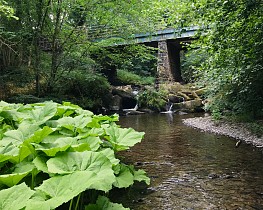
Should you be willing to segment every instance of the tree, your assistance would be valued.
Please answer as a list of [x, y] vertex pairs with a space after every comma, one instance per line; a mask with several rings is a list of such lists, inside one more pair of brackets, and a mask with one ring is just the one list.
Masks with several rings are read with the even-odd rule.
[[198, 0], [193, 4], [199, 25], [207, 29], [203, 34], [206, 34], [198, 41], [199, 51], [206, 52], [207, 57], [205, 61], [199, 69], [199, 75], [203, 75], [201, 81], [209, 87], [209, 97], [211, 102], [210, 110], [216, 112], [222, 113], [227, 110], [234, 114], [243, 115], [248, 115], [253, 118], [262, 116], [263, 90], [263, 58], [262, 54], [263, 46], [263, 6], [261, 0], [235, 0], [231, 1], [215, 0]]
[[3, 16], [8, 18], [12, 18], [17, 19], [16, 15], [15, 17], [14, 14], [14, 9], [8, 5], [6, 1], [2, 0], [0, 0], [0, 17]]
[[[151, 17], [150, 15], [154, 14], [153, 7], [154, 3], [149, 0], [140, 1], [136, 0], [123, 1], [121, 0], [114, 1], [94, 0], [89, 1], [79, 0], [34, 0], [30, 1], [22, 0], [10, 0], [10, 5], [16, 10], [16, 15], [20, 20], [16, 23], [13, 21], [8, 21], [2, 24], [7, 32], [14, 35], [15, 44], [18, 49], [15, 54], [13, 61], [15, 62], [18, 55], [20, 56], [24, 66], [35, 74], [36, 94], [40, 95], [40, 86], [42, 86], [42, 91], [53, 92], [61, 75], [80, 67], [78, 65], [78, 60], [89, 62], [89, 49], [94, 44], [94, 40], [102, 37], [108, 37], [117, 36], [125, 39], [136, 33], [154, 30], [154, 21], [159, 18], [159, 12]], [[71, 65], [66, 65], [71, 62]]]

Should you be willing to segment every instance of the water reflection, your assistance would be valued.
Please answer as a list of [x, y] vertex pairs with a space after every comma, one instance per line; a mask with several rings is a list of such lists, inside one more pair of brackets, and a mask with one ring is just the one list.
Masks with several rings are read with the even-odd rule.
[[149, 187], [138, 185], [129, 190], [129, 195], [125, 197], [119, 197], [118, 200], [124, 200], [129, 207], [136, 210], [147, 209], [147, 210], [162, 209], [228, 209], [263, 209], [263, 175], [262, 152], [249, 146], [243, 144], [239, 148], [235, 148], [235, 140], [222, 136], [217, 136], [199, 131], [185, 126], [181, 122], [182, 118], [190, 117], [170, 114], [157, 114], [155, 115], [129, 116], [120, 118], [120, 124], [124, 127], [132, 127], [137, 130], [146, 132], [145, 138], [142, 143], [138, 144], [129, 151], [122, 154], [126, 157], [126, 162], [135, 163], [140, 168], [146, 170], [152, 181]]

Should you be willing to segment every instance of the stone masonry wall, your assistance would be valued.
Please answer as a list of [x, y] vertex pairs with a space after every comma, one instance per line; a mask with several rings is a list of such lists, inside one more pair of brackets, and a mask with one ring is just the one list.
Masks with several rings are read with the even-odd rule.
[[157, 77], [158, 83], [170, 82], [173, 81], [173, 76], [171, 72], [171, 68], [170, 63], [168, 50], [167, 41], [165, 40], [163, 41], [159, 41], [158, 44], [158, 55], [157, 72]]

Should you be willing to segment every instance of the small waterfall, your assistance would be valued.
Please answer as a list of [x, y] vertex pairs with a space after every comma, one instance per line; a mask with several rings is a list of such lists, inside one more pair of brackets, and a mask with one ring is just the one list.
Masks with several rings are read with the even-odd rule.
[[137, 111], [138, 109], [138, 103], [137, 103], [134, 108], [127, 109], [123, 109], [123, 111], [128, 112], [133, 111]]
[[172, 110], [173, 106], [173, 103], [169, 101], [168, 102], [166, 106], [166, 110], [168, 111], [162, 112], [160, 113], [164, 113], [167, 114], [165, 113], [171, 114], [175, 111]]
[[138, 110], [138, 103], [137, 102], [134, 108], [132, 109], [136, 111]]
[[168, 111], [169, 112], [171, 112], [172, 111], [173, 103], [172, 103], [169, 108]]

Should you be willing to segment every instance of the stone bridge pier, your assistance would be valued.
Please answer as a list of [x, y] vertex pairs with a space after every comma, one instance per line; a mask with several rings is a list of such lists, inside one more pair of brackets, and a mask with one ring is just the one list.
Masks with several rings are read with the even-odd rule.
[[173, 40], [161, 40], [163, 41], [158, 41], [158, 49], [157, 72], [157, 76], [156, 80], [157, 83], [174, 82], [183, 82], [183, 80], [181, 74], [180, 52], [182, 49], [182, 47], [179, 42], [177, 42]]

